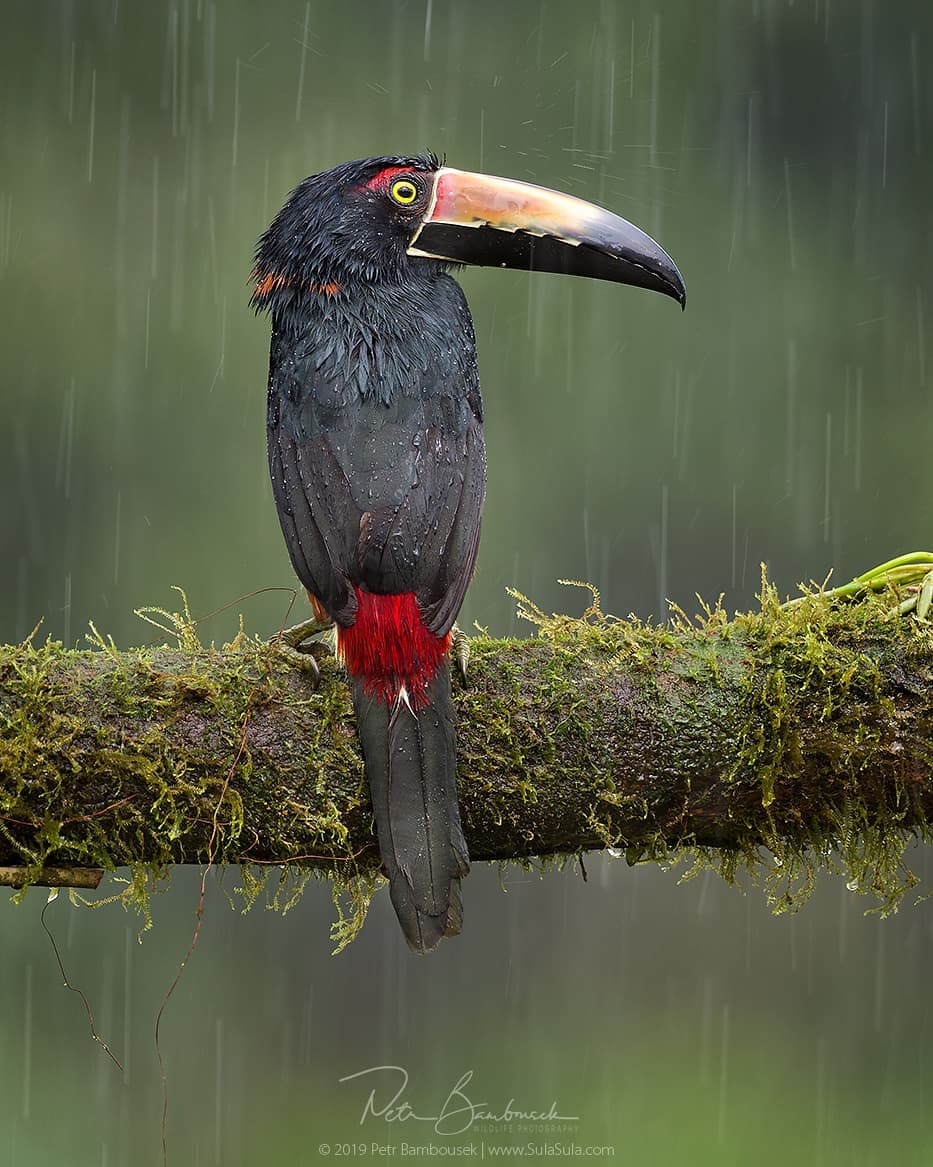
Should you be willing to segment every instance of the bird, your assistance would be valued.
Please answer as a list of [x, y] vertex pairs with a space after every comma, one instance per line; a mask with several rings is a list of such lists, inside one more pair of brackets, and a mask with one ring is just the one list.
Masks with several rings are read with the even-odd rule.
[[348, 675], [381, 860], [395, 911], [410, 949], [425, 954], [462, 929], [461, 881], [470, 869], [456, 787], [456, 733], [449, 662], [456, 621], [476, 563], [486, 484], [483, 412], [473, 323], [465, 294], [451, 272], [467, 264], [563, 273], [629, 284], [662, 293], [685, 305], [685, 282], [670, 256], [640, 228], [590, 202], [526, 182], [454, 169], [433, 153], [352, 160], [307, 177], [297, 185], [255, 247], [251, 305], [272, 317], [267, 407], [267, 445], [274, 500], [290, 559], [320, 625], [335, 625], [336, 652]]

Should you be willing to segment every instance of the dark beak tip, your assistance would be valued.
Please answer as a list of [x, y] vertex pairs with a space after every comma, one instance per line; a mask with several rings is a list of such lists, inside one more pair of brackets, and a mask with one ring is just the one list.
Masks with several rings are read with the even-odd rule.
[[684, 312], [686, 308], [686, 288], [682, 278], [664, 276], [658, 281], [645, 285], [675, 300]]
[[680, 304], [682, 311], [685, 311], [687, 295], [685, 282], [679, 271], [675, 267], [668, 280], [668, 286], [667, 293]]

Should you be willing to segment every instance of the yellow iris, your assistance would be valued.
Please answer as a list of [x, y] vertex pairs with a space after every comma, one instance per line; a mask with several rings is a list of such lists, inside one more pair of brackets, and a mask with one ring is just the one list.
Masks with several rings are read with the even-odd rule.
[[418, 189], [414, 183], [409, 179], [400, 179], [393, 182], [390, 188], [391, 197], [398, 203], [404, 205], [409, 205], [415, 201], [418, 195]]

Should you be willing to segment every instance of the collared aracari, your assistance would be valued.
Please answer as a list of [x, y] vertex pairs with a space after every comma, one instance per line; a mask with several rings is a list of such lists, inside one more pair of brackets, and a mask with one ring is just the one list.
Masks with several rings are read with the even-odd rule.
[[486, 468], [481, 397], [472, 320], [463, 292], [448, 270], [454, 265], [473, 264], [567, 273], [637, 285], [685, 301], [684, 281], [667, 253], [633, 224], [579, 199], [522, 182], [452, 170], [432, 155], [351, 161], [301, 181], [257, 244], [252, 305], [272, 314], [267, 420], [269, 464], [278, 514], [292, 562], [318, 618], [336, 624], [337, 652], [349, 675], [380, 850], [393, 904], [410, 948], [425, 953], [462, 927], [460, 881], [470, 865], [457, 802], [455, 732], [448, 659], [453, 627], [474, 568], [479, 542]]

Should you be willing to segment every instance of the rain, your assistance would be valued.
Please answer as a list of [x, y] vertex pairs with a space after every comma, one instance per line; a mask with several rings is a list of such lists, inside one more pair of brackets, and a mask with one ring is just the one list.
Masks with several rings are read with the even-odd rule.
[[[722, 593], [729, 612], [754, 607], [761, 563], [784, 595], [806, 580], [844, 582], [872, 565], [933, 541], [929, 468], [933, 407], [927, 373], [932, 294], [933, 5], [872, 0], [604, 0], [597, 4], [422, 0], [327, 5], [305, 0], [10, 2], [0, 43], [0, 549], [0, 644], [36, 634], [85, 648], [89, 621], [122, 647], [162, 641], [134, 609], [176, 605], [184, 587], [205, 644], [282, 626], [296, 585], [276, 519], [264, 447], [269, 324], [248, 308], [254, 243], [300, 179], [351, 158], [435, 150], [451, 166], [530, 181], [604, 205], [643, 227], [673, 255], [689, 289], [685, 313], [664, 297], [596, 280], [476, 268], [458, 272], [476, 324], [489, 466], [481, 552], [459, 627], [527, 637], [508, 587], [549, 611], [580, 613], [589, 595], [558, 580], [592, 582], [606, 612], [665, 621], [670, 600], [689, 612]], [[90, 1165], [163, 1162], [161, 1053], [165, 1071], [165, 1161], [171, 1164], [311, 1163], [338, 1157], [381, 1163], [442, 1141], [429, 1122], [380, 1120], [365, 1105], [393, 1094], [385, 1067], [404, 1067], [410, 1108], [432, 1116], [457, 1086], [489, 1115], [445, 1144], [521, 1147], [575, 1146], [615, 1163], [927, 1165], [933, 1149], [929, 968], [933, 967], [933, 905], [913, 900], [933, 887], [930, 849], [911, 845], [905, 858], [920, 882], [889, 918], [849, 875], [824, 873], [799, 913], [776, 913], [752, 880], [731, 888], [713, 872], [624, 861], [624, 848], [545, 869], [476, 863], [464, 884], [465, 930], [423, 959], [409, 954], [383, 888], [357, 940], [333, 957], [330, 886], [314, 879], [287, 913], [245, 903], [238, 869], [209, 873], [198, 941], [168, 999], [197, 923], [201, 871], [178, 867], [152, 902], [152, 923], [114, 903], [91, 909], [38, 889], [2, 900], [0, 1163]], [[64, 986], [41, 910], [71, 985], [81, 990], [121, 1072], [94, 1040], [82, 1002]], [[502, 1119], [508, 1107], [564, 1119]], [[121, 891], [109, 874], [92, 901]], [[306, 617], [302, 593], [288, 619]]]

